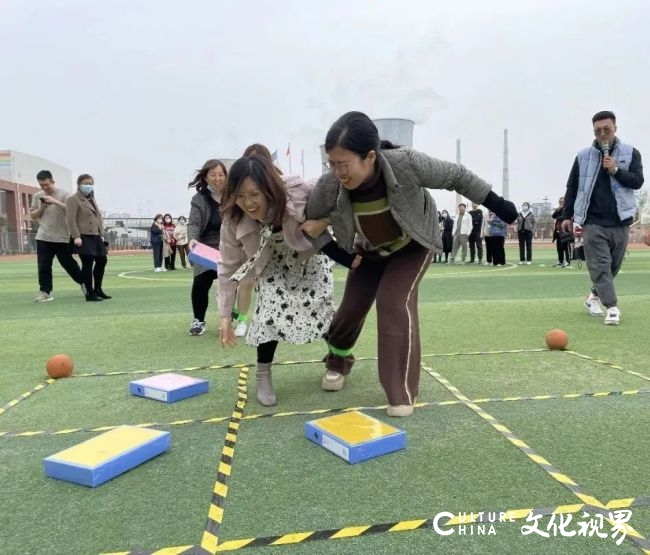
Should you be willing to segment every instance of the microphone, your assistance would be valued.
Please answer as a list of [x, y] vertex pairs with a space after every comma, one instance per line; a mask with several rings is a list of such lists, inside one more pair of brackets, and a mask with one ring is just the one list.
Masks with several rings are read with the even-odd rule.
[[601, 142], [601, 147], [603, 154], [603, 156], [609, 156], [610, 151], [609, 144], [608, 142], [603, 142], [602, 144]]

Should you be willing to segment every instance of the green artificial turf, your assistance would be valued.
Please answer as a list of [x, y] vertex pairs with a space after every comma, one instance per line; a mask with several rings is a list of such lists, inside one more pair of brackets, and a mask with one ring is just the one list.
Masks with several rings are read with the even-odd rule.
[[[0, 359], [0, 408], [45, 381], [45, 361], [55, 353], [69, 353], [76, 362], [75, 376], [40, 389], [0, 415], [0, 489], [4, 494], [0, 519], [0, 554], [89, 554], [156, 549], [199, 542], [205, 523], [228, 422], [200, 423], [211, 418], [229, 418], [237, 397], [238, 368], [189, 370], [186, 374], [210, 379], [210, 393], [170, 405], [128, 395], [128, 382], [151, 374], [79, 377], [83, 373], [151, 371], [255, 362], [255, 349], [242, 344], [230, 351], [220, 348], [214, 287], [204, 336], [189, 337], [191, 271], [153, 274], [149, 255], [111, 256], [104, 289], [115, 298], [101, 303], [86, 303], [79, 290], [55, 264], [55, 301], [43, 304], [32, 303], [36, 290], [36, 260], [0, 259], [2, 355]], [[359, 359], [342, 392], [321, 391], [322, 362], [325, 351], [323, 342], [303, 346], [279, 345], [276, 360], [298, 363], [273, 367], [279, 406], [259, 407], [253, 395], [254, 365], [250, 367], [248, 400], [238, 435], [219, 537], [224, 540], [429, 518], [441, 511], [505, 510], [579, 503], [578, 499], [476, 414], [460, 403], [444, 404], [455, 397], [423, 370], [418, 401], [435, 404], [416, 409], [413, 417], [396, 421], [374, 406], [386, 404], [377, 376], [376, 350], [376, 316], [371, 312], [354, 352]], [[419, 290], [422, 353], [424, 362], [471, 399], [650, 389], [648, 329], [650, 309], [650, 250], [632, 250], [616, 283], [623, 324], [612, 328], [586, 314], [581, 302], [589, 287], [586, 269], [555, 269], [553, 249], [534, 249], [535, 265], [494, 269], [472, 265], [432, 265]], [[599, 501], [650, 494], [647, 468], [650, 449], [649, 394], [612, 397], [486, 402], [480, 406]], [[523, 537], [520, 523], [496, 526], [496, 536], [439, 536], [430, 529], [244, 550], [249, 553], [580, 553], [638, 553], [629, 541], [617, 548], [611, 539]], [[2, 432], [34, 432], [150, 422], [172, 433], [172, 450], [95, 489], [44, 478], [41, 459], [97, 434], [89, 431], [3, 438]], [[406, 450], [351, 466], [302, 437], [304, 422], [321, 417], [317, 413], [254, 418], [250, 415], [357, 407], [408, 432]], [[543, 347], [547, 330], [560, 327], [568, 332], [571, 349], [592, 358], [583, 360], [567, 352], [529, 352]], [[650, 508], [634, 507], [632, 524], [648, 538], [650, 534]], [[336, 297], [340, 300], [345, 271], [336, 269]], [[647, 377], [633, 376], [591, 359], [600, 359]], [[471, 355], [461, 353], [518, 350], [527, 352]]]

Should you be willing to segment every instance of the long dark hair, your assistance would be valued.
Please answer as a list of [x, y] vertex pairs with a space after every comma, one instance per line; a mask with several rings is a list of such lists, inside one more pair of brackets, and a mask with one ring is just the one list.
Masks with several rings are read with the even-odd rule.
[[188, 189], [194, 187], [197, 192], [204, 192], [207, 188], [207, 184], [206, 177], [209, 171], [220, 165], [227, 179], [228, 173], [225, 164], [221, 160], [215, 159], [211, 159], [206, 161], [201, 169], [197, 170], [195, 175], [188, 185]]
[[325, 143], [325, 151], [328, 152], [334, 147], [338, 146], [351, 151], [359, 155], [362, 159], [366, 158], [370, 151], [374, 151], [379, 153], [380, 149], [392, 149], [400, 148], [389, 141], [384, 140], [380, 140], [378, 129], [372, 121], [366, 114], [356, 111], [351, 111], [341, 116], [330, 128], [326, 136]]
[[239, 191], [244, 180], [248, 178], [253, 180], [267, 200], [269, 209], [267, 216], [270, 224], [275, 227], [281, 226], [285, 215], [287, 199], [284, 183], [272, 164], [265, 157], [258, 154], [254, 154], [238, 159], [232, 166], [229, 173], [222, 203], [222, 212], [225, 217], [230, 217], [237, 222], [241, 219], [243, 212], [236, 203]]

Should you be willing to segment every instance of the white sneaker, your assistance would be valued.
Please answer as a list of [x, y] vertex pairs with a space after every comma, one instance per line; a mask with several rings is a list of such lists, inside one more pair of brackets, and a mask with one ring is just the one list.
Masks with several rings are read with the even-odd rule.
[[243, 337], [246, 335], [247, 329], [247, 323], [243, 321], [240, 321], [237, 325], [234, 333], [236, 337]]
[[413, 405], [389, 405], [387, 409], [387, 415], [393, 417], [407, 417], [412, 415], [413, 411]]
[[525, 262], [521, 261], [517, 264], [520, 265], [524, 265], [524, 263]]
[[599, 298], [591, 293], [584, 301], [584, 305], [587, 311], [591, 316], [598, 317], [603, 315], [602, 307], [601, 309]]
[[47, 293], [42, 291], [39, 291], [34, 301], [35, 302], [39, 303], [53, 301], [54, 299], [53, 295], [51, 293]]
[[202, 335], [205, 331], [206, 327], [204, 322], [197, 319], [194, 319], [191, 325], [191, 327], [188, 333], [192, 336], [198, 336]]
[[322, 380], [322, 389], [328, 391], [338, 391], [343, 389], [345, 378], [343, 374], [333, 371], [327, 370]]
[[526, 261], [526, 265], [532, 265], [532, 262], [528, 261], [527, 263]]
[[620, 325], [620, 310], [616, 307], [612, 307], [607, 309], [606, 316], [604, 322], [607, 325]]

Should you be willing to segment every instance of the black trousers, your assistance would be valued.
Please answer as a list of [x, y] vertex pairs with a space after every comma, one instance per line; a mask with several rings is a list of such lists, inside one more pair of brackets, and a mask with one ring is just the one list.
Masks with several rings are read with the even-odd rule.
[[570, 241], [561, 242], [556, 239], [556, 246], [558, 257], [558, 261], [560, 264], [566, 261], [566, 262], [570, 263], [570, 258], [569, 249]]
[[96, 256], [80, 254], [80, 258], [82, 262], [81, 272], [84, 284], [88, 295], [102, 290], [103, 279], [107, 260], [107, 256]]
[[274, 355], [279, 341], [269, 341], [269, 342], [261, 344], [257, 346], [257, 363], [270, 363], [273, 361]]
[[486, 261], [488, 264], [492, 264], [493, 260], [493, 248], [494, 250], [493, 243], [493, 237], [487, 236], [485, 236], [485, 245]]
[[520, 256], [520, 261], [524, 262], [525, 261], [529, 262], [532, 261], [532, 244], [533, 232], [529, 230], [525, 230], [521, 231], [518, 231], [519, 248]]
[[[491, 255], [492, 259], [491, 261], [494, 266], [499, 265], [505, 265], [506, 261], [505, 254], [505, 236], [494, 236], [492, 237], [486, 237], [486, 247], [489, 239]], [[488, 257], [488, 263], [490, 260]]]
[[162, 258], [163, 246], [162, 242], [158, 243], [153, 242], [152, 245], [153, 252], [154, 268], [158, 268], [162, 267]]
[[83, 282], [81, 269], [72, 254], [70, 243], [61, 243], [38, 240], [36, 241], [38, 276], [40, 291], [50, 294], [53, 289], [53, 278], [52, 271], [53, 261], [56, 256], [59, 263], [75, 282], [79, 284]]
[[186, 255], [190, 254], [189, 253], [189, 246], [186, 244], [182, 245], [177, 245], [176, 248], [181, 260], [181, 264], [183, 268], [187, 267], [186, 259]]
[[214, 281], [219, 277], [215, 270], [208, 270], [200, 274], [194, 276], [191, 294], [192, 305], [194, 318], [204, 323], [209, 301], [209, 292]]
[[472, 264], [475, 260], [475, 256], [478, 255], [478, 262], [482, 262], [483, 254], [483, 247], [482, 240], [479, 233], [471, 233], [469, 236], [470, 262]]
[[171, 251], [170, 255], [164, 258], [165, 268], [168, 270], [175, 270], [176, 248], [175, 244], [173, 247], [170, 247]]

